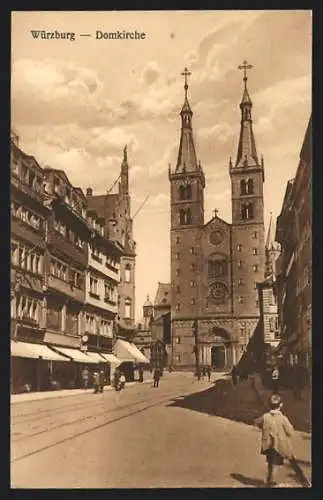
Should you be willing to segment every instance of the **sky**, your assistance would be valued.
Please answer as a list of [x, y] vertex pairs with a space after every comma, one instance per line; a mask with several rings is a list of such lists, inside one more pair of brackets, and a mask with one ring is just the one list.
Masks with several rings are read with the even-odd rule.
[[[258, 154], [264, 156], [265, 172], [265, 226], [268, 227], [270, 211], [275, 219], [280, 212], [287, 181], [295, 176], [301, 147], [311, 111], [312, 35], [311, 11], [218, 11], [211, 11], [79, 12], [12, 12], [12, 40], [11, 117], [12, 127], [19, 136], [20, 146], [26, 153], [34, 156], [40, 165], [64, 170], [73, 185], [93, 189], [93, 194], [104, 194], [119, 175], [123, 148], [127, 143], [133, 215], [147, 196], [151, 195], [134, 219], [134, 237], [137, 243], [136, 280], [136, 318], [140, 319], [146, 295], [154, 299], [158, 282], [170, 282], [170, 188], [168, 178], [168, 165], [176, 166], [180, 134], [180, 111], [184, 98], [182, 70], [187, 66], [190, 71], [188, 96], [193, 113], [193, 129], [196, 151], [206, 175], [205, 204], [205, 223], [210, 219], [216, 207], [221, 218], [231, 223], [231, 194], [228, 162], [236, 157], [240, 125], [240, 103], [243, 88], [242, 75], [237, 67], [246, 59], [253, 67], [248, 76], [248, 86], [253, 105], [253, 124]], [[141, 40], [97, 39], [96, 32], [114, 32], [118, 30], [145, 33]], [[75, 32], [75, 40], [33, 38], [31, 30]], [[92, 36], [80, 37], [81, 32]]]

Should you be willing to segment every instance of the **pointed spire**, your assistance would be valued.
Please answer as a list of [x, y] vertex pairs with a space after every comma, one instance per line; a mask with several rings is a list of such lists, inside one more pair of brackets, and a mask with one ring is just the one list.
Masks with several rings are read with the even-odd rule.
[[268, 229], [266, 240], [265, 248], [268, 250], [269, 250], [272, 243], [272, 212], [270, 212], [270, 217]]
[[192, 129], [192, 119], [193, 113], [190, 107], [187, 96], [188, 88], [188, 82], [187, 77], [191, 75], [191, 74], [186, 67], [181, 74], [185, 79], [184, 90], [185, 92], [184, 103], [180, 113], [182, 122], [181, 129], [181, 136], [177, 164], [175, 172], [177, 173], [181, 173], [197, 171], [198, 167], [193, 138]]
[[248, 91], [247, 82], [248, 81], [247, 74], [247, 70], [251, 70], [253, 66], [246, 61], [237, 68], [244, 71], [244, 78], [243, 76], [244, 88], [242, 98], [240, 105], [241, 113], [241, 128], [236, 163], [236, 167], [258, 166], [259, 164], [256, 148], [255, 140], [252, 127], [252, 116], [251, 112], [252, 108], [252, 102]]
[[127, 156], [127, 144], [123, 149], [123, 158], [121, 166], [121, 183], [120, 188], [123, 194], [128, 194], [129, 186], [129, 177], [128, 172], [129, 170]]

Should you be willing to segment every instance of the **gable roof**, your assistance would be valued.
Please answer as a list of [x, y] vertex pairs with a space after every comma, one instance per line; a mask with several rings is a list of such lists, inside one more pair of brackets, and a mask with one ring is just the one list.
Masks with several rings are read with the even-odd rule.
[[170, 306], [171, 294], [171, 284], [169, 283], [163, 283], [159, 282], [156, 294], [154, 301], [154, 307], [163, 306], [163, 307]]

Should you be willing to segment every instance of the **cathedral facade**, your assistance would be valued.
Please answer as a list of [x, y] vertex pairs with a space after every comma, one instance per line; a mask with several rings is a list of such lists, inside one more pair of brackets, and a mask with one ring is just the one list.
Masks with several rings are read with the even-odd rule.
[[211, 220], [204, 222], [204, 191], [206, 183], [202, 165], [197, 159], [193, 136], [192, 121], [193, 114], [188, 100], [187, 69], [185, 73], [185, 98], [181, 113], [181, 134], [177, 162], [175, 169], [169, 168], [171, 211], [171, 292], [172, 362], [174, 369], [192, 370], [197, 365], [211, 365], [215, 369], [229, 369], [239, 361], [259, 320], [259, 309], [257, 283], [263, 280], [265, 271], [264, 210], [263, 196], [264, 168], [263, 158], [258, 158], [252, 124], [252, 102], [248, 92], [246, 71], [248, 67], [244, 62], [243, 96], [240, 104], [241, 116], [240, 134], [236, 159], [227, 163], [231, 182], [232, 224], [227, 222], [215, 213]]

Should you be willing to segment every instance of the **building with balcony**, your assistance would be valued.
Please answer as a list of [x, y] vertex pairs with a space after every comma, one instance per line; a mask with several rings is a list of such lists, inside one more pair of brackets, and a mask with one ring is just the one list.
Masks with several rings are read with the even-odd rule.
[[[66, 360], [44, 345], [44, 341], [46, 325], [46, 299], [44, 295], [46, 287], [45, 271], [46, 263], [47, 222], [50, 212], [50, 208], [46, 204], [46, 197], [43, 189], [44, 175], [43, 171], [33, 156], [27, 155], [19, 148], [17, 135], [13, 135], [10, 144], [11, 154], [10, 160], [11, 166], [11, 355], [11, 385], [12, 391], [17, 392], [26, 384], [33, 389], [47, 389], [49, 374], [48, 360]], [[28, 349], [30, 355], [25, 355]]]
[[118, 190], [115, 194], [111, 189], [106, 195], [93, 195], [93, 189], [87, 188], [87, 198], [89, 210], [94, 210], [105, 222], [104, 234], [108, 239], [119, 243], [123, 248], [123, 253], [120, 263], [120, 281], [118, 287], [118, 317], [120, 334], [126, 336], [134, 333], [135, 327], [135, 272], [136, 254], [135, 249], [136, 245], [133, 239], [133, 221], [131, 215], [131, 197], [129, 191], [129, 169], [127, 155], [127, 149], [125, 146], [123, 159], [119, 176], [120, 181], [118, 185]]
[[57, 346], [80, 347], [80, 342], [82, 331], [83, 307], [85, 300], [85, 282], [88, 259], [88, 244], [90, 237], [90, 230], [88, 226], [86, 217], [87, 201], [81, 189], [73, 187], [63, 171], [50, 168], [44, 168], [44, 190], [51, 203], [52, 208], [48, 220], [48, 229], [45, 273], [46, 277], [46, 303], [47, 315], [46, 332], [44, 341]]
[[282, 207], [281, 212], [277, 219], [276, 232], [276, 240], [281, 244], [281, 254], [277, 262], [277, 288], [281, 341], [279, 348], [280, 355], [282, 362], [286, 368], [300, 367], [308, 370], [311, 365], [312, 295], [312, 197], [311, 193], [312, 187], [312, 122], [310, 118], [305, 135], [295, 178], [288, 182]]
[[111, 241], [106, 238], [104, 230], [105, 224], [105, 220], [94, 211], [90, 209], [87, 213], [87, 219], [91, 232], [91, 236], [88, 245], [88, 263], [85, 280], [85, 303], [83, 315], [83, 330], [87, 338], [87, 346], [89, 350], [95, 352], [111, 353], [114, 340], [114, 335], [115, 331], [114, 324], [118, 309], [118, 287], [120, 280], [120, 262], [123, 250], [120, 244], [116, 241]]

